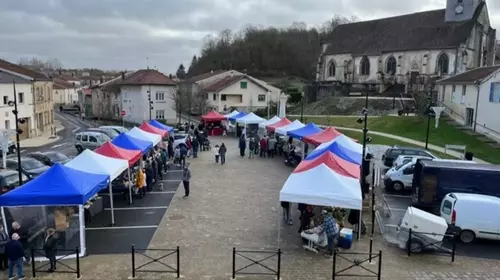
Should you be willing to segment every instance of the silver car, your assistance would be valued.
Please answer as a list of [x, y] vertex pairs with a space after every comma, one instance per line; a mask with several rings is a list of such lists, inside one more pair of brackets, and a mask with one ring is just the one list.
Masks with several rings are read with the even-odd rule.
[[75, 147], [79, 153], [83, 152], [86, 148], [92, 150], [96, 149], [107, 142], [111, 140], [107, 135], [101, 132], [91, 131], [87, 131], [76, 134], [75, 139]]
[[112, 140], [118, 136], [119, 136], [120, 133], [119, 133], [115, 130], [111, 128], [100, 127], [98, 128], [88, 128], [87, 131], [89, 131], [100, 132], [105, 134]]

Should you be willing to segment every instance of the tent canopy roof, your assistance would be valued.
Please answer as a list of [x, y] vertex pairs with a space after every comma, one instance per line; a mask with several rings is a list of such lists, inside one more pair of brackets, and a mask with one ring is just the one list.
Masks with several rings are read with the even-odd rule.
[[172, 133], [174, 130], [174, 128], [163, 124], [160, 122], [156, 120], [152, 120], [148, 123], [151, 125], [157, 128], [168, 131], [168, 133]]
[[125, 133], [121, 134], [111, 141], [112, 144], [121, 148], [129, 150], [140, 150], [142, 154], [145, 154], [153, 146], [151, 142], [138, 139], [129, 135]]
[[277, 122], [266, 126], [266, 127], [269, 131], [274, 132], [277, 128], [285, 126], [291, 123], [293, 123], [285, 117], [286, 118], [284, 118]]
[[303, 125], [299, 120], [296, 120], [291, 123], [287, 125], [280, 127], [279, 126], [276, 130], [276, 133], [283, 135], [287, 135], [288, 130], [289, 131], [298, 129], [304, 127], [304, 123]]
[[322, 144], [317, 147], [317, 149], [322, 149], [327, 147], [331, 144], [335, 142], [336, 142], [342, 146], [350, 150], [361, 154], [362, 152], [362, 145], [358, 143], [356, 143], [353, 139], [348, 137], [343, 134], [342, 134], [330, 141]]
[[308, 123], [308, 124], [298, 129], [288, 131], [287, 134], [288, 136], [302, 140], [302, 138], [306, 136], [315, 134], [322, 131], [322, 129], [313, 123]]
[[162, 138], [164, 138], [168, 136], [168, 131], [164, 129], [157, 128], [146, 122], [145, 122], [139, 126], [140, 129], [146, 132], [147, 132], [158, 135]]
[[233, 116], [228, 118], [228, 120], [232, 121], [236, 121], [238, 119], [243, 117], [247, 115], [247, 113], [243, 112], [239, 112], [239, 113]]
[[294, 173], [298, 173], [307, 171], [316, 167], [321, 164], [325, 165], [337, 173], [343, 176], [358, 179], [360, 178], [360, 166], [345, 160], [330, 152], [326, 152], [312, 160], [304, 160], [298, 165], [294, 171]]
[[256, 115], [252, 112], [238, 119], [237, 118], [237, 123], [246, 124], [258, 124], [266, 121], [266, 120]]
[[154, 146], [160, 142], [161, 142], [162, 138], [159, 135], [147, 132], [140, 129], [136, 127], [133, 127], [129, 132], [124, 133], [141, 140], [151, 142], [153, 146]]
[[108, 157], [120, 159], [127, 160], [130, 167], [134, 164], [138, 161], [139, 161], [142, 156], [140, 150], [128, 150], [114, 145], [110, 142], [107, 142], [94, 151], [95, 152], [101, 155]]
[[[341, 141], [330, 141], [332, 142], [325, 143], [319, 146], [306, 157], [306, 160], [312, 160], [318, 157], [327, 152], [330, 152], [341, 158], [354, 164], [361, 165], [362, 157], [362, 152], [358, 151], [354, 151], [343, 145]], [[341, 137], [346, 137], [342, 135], [334, 139], [335, 140]], [[352, 142], [355, 144], [359, 145], [359, 144]], [[351, 141], [353, 140], [348, 140]]]
[[227, 118], [215, 111], [211, 111], [205, 115], [201, 116], [201, 120], [211, 122], [217, 121], [221, 121], [226, 119]]
[[35, 179], [26, 183], [20, 187], [0, 196], [0, 206], [58, 206], [83, 205], [96, 193], [107, 186], [109, 179], [109, 175], [93, 174], [84, 172], [67, 167], [57, 163], [55, 165]]
[[360, 184], [358, 179], [351, 178], [343, 176], [337, 173], [324, 164], [321, 164], [310, 170], [298, 173], [292, 173], [285, 183], [280, 193], [280, 201], [284, 201], [296, 203], [301, 203], [313, 205], [337, 207], [361, 210], [362, 206], [362, 198]]
[[236, 110], [233, 110], [231, 113], [223, 115], [225, 118], [229, 118], [234, 116], [240, 113]]
[[275, 124], [276, 123], [280, 121], [282, 119], [276, 116], [273, 116], [272, 118], [263, 122], [259, 123], [259, 127], [264, 128], [269, 125]]
[[319, 145], [330, 141], [343, 134], [331, 127], [328, 127], [323, 130], [315, 134], [306, 136], [303, 137], [303, 141], [314, 145]]
[[110, 176], [110, 180], [114, 180], [124, 171], [128, 169], [129, 164], [127, 160], [122, 159], [118, 159], [101, 155], [90, 150], [87, 149], [79, 155], [64, 165], [67, 167], [89, 173], [96, 174], [102, 174]]

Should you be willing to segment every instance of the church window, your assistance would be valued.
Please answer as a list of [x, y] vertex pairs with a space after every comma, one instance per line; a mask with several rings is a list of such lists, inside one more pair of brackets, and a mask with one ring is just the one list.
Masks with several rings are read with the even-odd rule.
[[330, 61], [328, 68], [328, 76], [331, 77], [335, 77], [336, 75], [336, 65], [334, 61], [332, 61], [334, 60]]
[[361, 59], [360, 68], [360, 75], [369, 75], [370, 73], [370, 64], [369, 59], [365, 56]]
[[386, 66], [386, 73], [390, 75], [395, 75], [397, 70], [397, 63], [396, 59], [392, 56], [391, 56], [387, 59]]
[[449, 59], [447, 54], [443, 53], [438, 56], [437, 65], [437, 67], [438, 73], [444, 74], [448, 74], [449, 72]]

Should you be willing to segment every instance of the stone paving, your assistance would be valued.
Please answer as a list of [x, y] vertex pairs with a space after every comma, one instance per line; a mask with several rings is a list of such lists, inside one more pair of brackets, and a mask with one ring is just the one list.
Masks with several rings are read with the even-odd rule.
[[[211, 138], [213, 144], [224, 141], [228, 147], [227, 164], [223, 166], [215, 164], [212, 152], [201, 152], [199, 159], [191, 160], [192, 181], [191, 192], [189, 199], [183, 199], [183, 187], [179, 188], [152, 241], [149, 248], [173, 248], [180, 246], [180, 266], [182, 279], [191, 280], [215, 280], [231, 278], [232, 248], [257, 250], [262, 249], [272, 250], [280, 247], [283, 251], [281, 266], [282, 271], [281, 279], [300, 280], [319, 279], [332, 279], [332, 268], [333, 258], [303, 250], [297, 232], [297, 222], [292, 226], [281, 224], [279, 196], [279, 191], [292, 169], [285, 166], [281, 159], [239, 158], [236, 139], [226, 138]], [[414, 255], [407, 257], [403, 251], [397, 248], [389, 247], [377, 236], [374, 241], [374, 251], [383, 250], [382, 279], [394, 280], [398, 279], [429, 280], [460, 279], [474, 280], [500, 279], [500, 262], [480, 259], [469, 259], [459, 256], [453, 264], [448, 257], [424, 255]], [[82, 279], [128, 279], [131, 275], [131, 255], [113, 255], [91, 256], [81, 260]], [[138, 273], [137, 279], [174, 279], [176, 275], [170, 274]], [[363, 237], [360, 242], [356, 242], [350, 252], [368, 252], [369, 237]], [[38, 279], [73, 279], [74, 275], [54, 274], [39, 274]], [[377, 279], [364, 277], [342, 277], [337, 276], [336, 280]], [[238, 277], [238, 279], [276, 279], [271, 276]], [[237, 256], [237, 267], [241, 268], [250, 263]], [[350, 265], [347, 261], [337, 260], [337, 266], [340, 270]], [[174, 256], [169, 256], [163, 261], [172, 266], [176, 264]], [[276, 256], [262, 263], [271, 267], [276, 264]], [[251, 267], [244, 271], [253, 272], [265, 272], [263, 268]], [[364, 273], [359, 267], [344, 272], [353, 274]], [[159, 257], [163, 253], [156, 251], [149, 251], [148, 256]], [[268, 254], [246, 255], [256, 259], [265, 258]], [[377, 270], [377, 263], [364, 265], [369, 269]], [[145, 258], [137, 256], [136, 260], [139, 265], [145, 262]], [[151, 270], [166, 268], [153, 265], [147, 268]], [[343, 257], [362, 260], [365, 256]], [[294, 221], [297, 221], [297, 212], [293, 211]]]

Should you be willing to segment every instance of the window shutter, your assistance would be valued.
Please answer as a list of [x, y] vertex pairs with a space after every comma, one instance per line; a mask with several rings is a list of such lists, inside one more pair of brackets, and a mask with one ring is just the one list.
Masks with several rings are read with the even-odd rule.
[[490, 92], [489, 101], [492, 102], [494, 101], [494, 83], [491, 83], [490, 86]]

